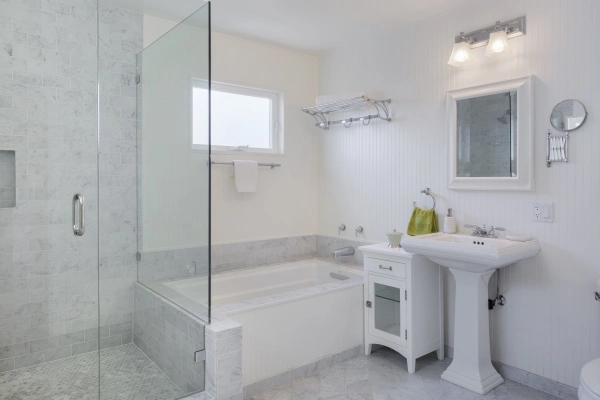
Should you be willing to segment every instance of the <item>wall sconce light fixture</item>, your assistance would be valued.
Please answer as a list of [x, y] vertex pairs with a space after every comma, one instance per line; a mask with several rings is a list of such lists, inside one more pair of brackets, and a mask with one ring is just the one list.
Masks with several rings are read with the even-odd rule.
[[504, 22], [497, 21], [496, 24], [491, 26], [467, 33], [462, 33], [455, 37], [455, 42], [452, 54], [447, 64], [455, 66], [460, 66], [474, 63], [471, 53], [471, 49], [488, 45], [485, 54], [491, 58], [496, 58], [505, 56], [511, 53], [507, 40], [526, 34], [526, 17], [525, 16]]
[[[458, 67], [474, 63], [471, 50], [471, 46], [469, 42], [464, 40], [454, 44], [452, 53], [448, 62], [448, 64]], [[463, 37], [463, 32], [461, 32], [461, 37]]]

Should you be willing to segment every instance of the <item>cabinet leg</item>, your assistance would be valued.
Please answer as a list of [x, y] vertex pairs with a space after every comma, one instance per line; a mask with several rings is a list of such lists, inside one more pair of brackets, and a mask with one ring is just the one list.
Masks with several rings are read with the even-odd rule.
[[407, 366], [408, 372], [412, 374], [415, 373], [416, 365], [416, 359], [409, 358], [408, 360], [407, 358]]
[[369, 344], [365, 343], [365, 355], [370, 355], [372, 350], [372, 344]]
[[445, 357], [444, 350], [443, 346], [436, 351], [438, 360], [443, 361]]

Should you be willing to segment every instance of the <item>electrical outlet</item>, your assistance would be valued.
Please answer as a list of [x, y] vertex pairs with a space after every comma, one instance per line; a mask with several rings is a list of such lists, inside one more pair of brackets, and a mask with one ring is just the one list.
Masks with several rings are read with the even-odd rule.
[[532, 222], [540, 222], [553, 223], [553, 203], [532, 203]]

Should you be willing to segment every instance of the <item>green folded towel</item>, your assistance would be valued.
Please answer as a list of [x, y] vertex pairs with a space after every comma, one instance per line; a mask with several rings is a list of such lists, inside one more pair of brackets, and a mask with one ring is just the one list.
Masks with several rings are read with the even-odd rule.
[[407, 228], [407, 234], [413, 236], [434, 233], [438, 232], [438, 223], [436, 214], [434, 209], [424, 210], [415, 206]]

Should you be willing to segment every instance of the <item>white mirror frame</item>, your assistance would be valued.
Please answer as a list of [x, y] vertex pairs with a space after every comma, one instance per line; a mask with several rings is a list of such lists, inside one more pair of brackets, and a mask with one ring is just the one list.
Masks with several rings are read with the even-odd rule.
[[[449, 137], [448, 150], [448, 188], [453, 190], [508, 191], [534, 191], [534, 169], [533, 98], [533, 75], [527, 77], [462, 89], [449, 91], [447, 97], [447, 105]], [[457, 118], [457, 101], [464, 99], [517, 90], [517, 177], [457, 177], [457, 137], [458, 133]]]

